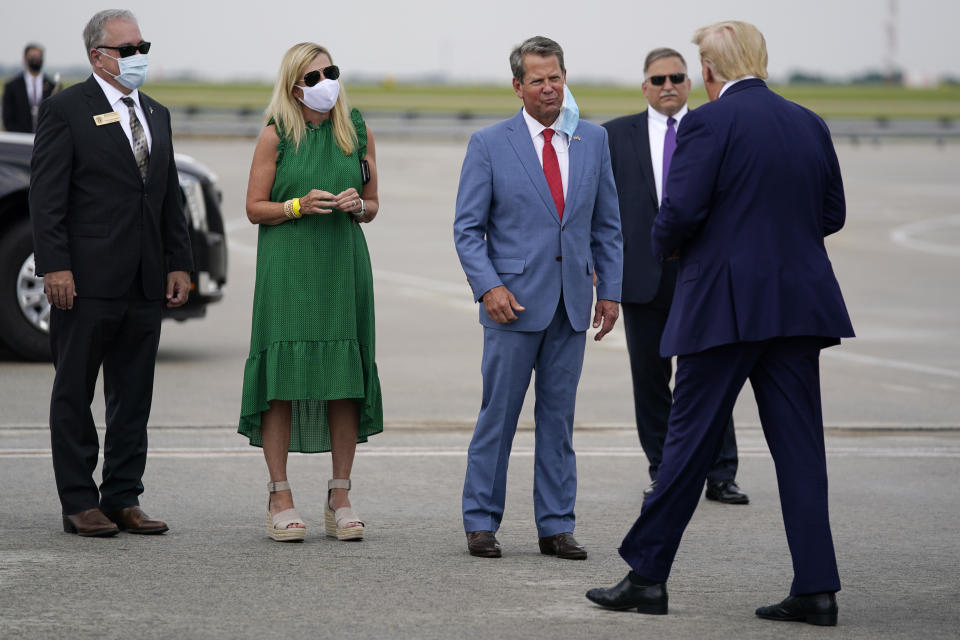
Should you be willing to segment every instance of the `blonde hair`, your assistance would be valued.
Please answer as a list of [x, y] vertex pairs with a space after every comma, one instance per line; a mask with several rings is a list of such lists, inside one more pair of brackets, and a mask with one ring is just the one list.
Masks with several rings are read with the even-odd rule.
[[[333, 65], [332, 57], [327, 49], [314, 43], [300, 43], [293, 46], [284, 54], [270, 103], [265, 111], [265, 121], [268, 125], [272, 119], [276, 123], [278, 134], [287, 137], [297, 149], [306, 131], [306, 123], [302, 115], [301, 104], [293, 94], [293, 88], [311, 63], [319, 54], [326, 54]], [[357, 146], [357, 134], [350, 116], [351, 107], [341, 82], [338, 98], [329, 116], [337, 145], [342, 149], [345, 155], [351, 154]]]
[[711, 70], [716, 80], [724, 82], [747, 76], [767, 78], [767, 54], [765, 40], [761, 32], [752, 24], [740, 21], [723, 21], [700, 28], [695, 33], [692, 41], [699, 47], [700, 58]]

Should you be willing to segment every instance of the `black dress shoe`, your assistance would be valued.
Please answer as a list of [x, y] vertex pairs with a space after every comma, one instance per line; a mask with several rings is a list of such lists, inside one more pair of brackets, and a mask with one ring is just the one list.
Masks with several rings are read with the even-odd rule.
[[574, 537], [572, 533], [562, 533], [552, 536], [539, 538], [539, 547], [542, 554], [547, 555], [554, 555], [562, 559], [585, 560], [588, 554], [586, 548], [579, 544]]
[[645, 613], [661, 616], [667, 614], [667, 585], [663, 582], [656, 584], [635, 584], [630, 578], [632, 571], [618, 584], [608, 589], [590, 589], [587, 593], [587, 600], [606, 608], [620, 611], [636, 608], [638, 613]]
[[470, 555], [478, 557], [493, 558], [500, 558], [502, 554], [500, 544], [491, 531], [475, 531], [466, 533], [468, 548]]
[[749, 497], [740, 489], [734, 481], [726, 481], [718, 483], [707, 483], [706, 499], [716, 501], [726, 504], [749, 504]]
[[832, 591], [813, 594], [790, 596], [777, 604], [758, 608], [755, 613], [760, 618], [783, 621], [799, 621], [814, 625], [827, 626], [835, 626], [837, 623], [838, 609], [835, 595]]
[[613, 587], [609, 588], [595, 588], [588, 591], [585, 596], [594, 603], [606, 608], [616, 610], [624, 610], [636, 608], [638, 613], [657, 615], [666, 615], [668, 611], [668, 596], [665, 583], [638, 585], [631, 580], [631, 574], [629, 573], [622, 581]]
[[648, 487], [645, 488], [642, 493], [643, 497], [645, 498], [651, 495], [654, 491], [656, 487], [656, 480], [653, 480]]

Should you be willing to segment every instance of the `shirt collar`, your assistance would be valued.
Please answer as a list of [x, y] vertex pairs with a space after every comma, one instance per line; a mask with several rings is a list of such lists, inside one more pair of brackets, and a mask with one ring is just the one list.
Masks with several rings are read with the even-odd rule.
[[557, 123], [556, 119], [549, 127], [545, 126], [535, 119], [523, 107], [522, 113], [530, 134], [531, 138], [535, 138], [541, 134], [545, 128], [554, 128], [555, 132], [555, 135], [559, 135], [561, 139], [566, 140], [567, 133], [556, 129], [554, 127]]
[[[659, 112], [652, 107], [648, 106], [648, 118], [663, 125], [665, 128], [667, 125], [668, 116]], [[687, 113], [688, 111], [688, 107], [685, 103], [682, 108], [677, 113], [672, 116], [678, 124]]]
[[103, 91], [111, 107], [116, 107], [122, 98], [127, 97], [132, 98], [137, 106], [140, 106], [139, 93], [136, 89], [125, 95], [122, 92], [95, 73], [94, 72], [93, 76]]
[[727, 90], [727, 89], [735, 84], [744, 80], [757, 78], [756, 76], [748, 75], [733, 80], [727, 81], [723, 86], [718, 94], [718, 98], [722, 96]]

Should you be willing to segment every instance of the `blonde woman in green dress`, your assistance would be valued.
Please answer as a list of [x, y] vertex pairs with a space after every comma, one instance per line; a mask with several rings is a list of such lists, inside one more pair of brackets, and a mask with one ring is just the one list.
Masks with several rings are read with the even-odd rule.
[[250, 353], [245, 365], [239, 430], [254, 446], [262, 446], [269, 474], [267, 518], [267, 535], [278, 541], [303, 541], [307, 527], [295, 510], [286, 472], [288, 450], [309, 453], [332, 451], [332, 471], [325, 502], [325, 531], [340, 540], [361, 540], [366, 526], [352, 509], [348, 494], [356, 444], [382, 431], [382, 402], [375, 358], [374, 302], [370, 259], [360, 223], [370, 223], [378, 213], [377, 176], [374, 141], [359, 112], [350, 108], [329, 52], [319, 45], [301, 42], [285, 53], [267, 113], [267, 123], [256, 144], [249, 180], [246, 205], [248, 219], [259, 228]]

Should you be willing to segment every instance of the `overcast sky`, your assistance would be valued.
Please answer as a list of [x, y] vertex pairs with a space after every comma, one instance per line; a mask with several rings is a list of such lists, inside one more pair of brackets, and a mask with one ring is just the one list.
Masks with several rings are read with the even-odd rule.
[[[242, 78], [272, 80], [284, 51], [297, 41], [315, 41], [329, 48], [349, 84], [350, 74], [392, 76], [401, 79], [439, 73], [452, 82], [509, 81], [508, 54], [511, 47], [531, 35], [547, 35], [564, 47], [569, 83], [595, 78], [635, 85], [642, 80], [642, 60], [649, 48], [671, 45], [695, 63], [697, 49], [689, 42], [696, 27], [723, 19], [742, 19], [756, 24], [767, 38], [770, 74], [776, 78], [800, 69], [840, 78], [869, 69], [882, 69], [888, 53], [889, 0], [809, 0], [800, 3], [771, 0], [689, 0], [673, 3], [632, 0], [556, 0], [550, 3], [515, 0], [484, 0], [469, 2], [434, 0], [359, 0], [335, 3], [282, 0], [275, 2], [208, 2], [204, 0], [157, 0], [127, 2], [138, 18], [144, 38], [155, 44], [150, 56], [152, 79], [189, 70], [204, 78], [227, 81]], [[0, 22], [0, 64], [19, 65], [23, 44], [33, 39], [47, 46], [47, 71], [85, 64], [81, 33], [85, 23], [104, 3], [85, 0], [4, 0]], [[896, 61], [913, 79], [935, 78], [946, 73], [960, 77], [960, 46], [957, 42], [960, 3], [955, 0], [898, 0]]]

